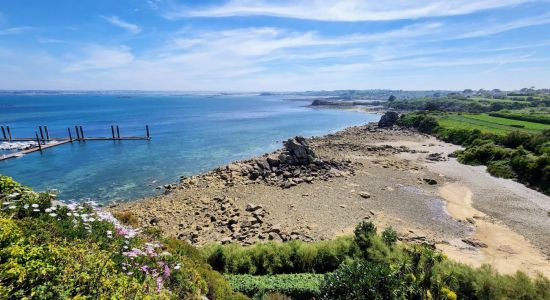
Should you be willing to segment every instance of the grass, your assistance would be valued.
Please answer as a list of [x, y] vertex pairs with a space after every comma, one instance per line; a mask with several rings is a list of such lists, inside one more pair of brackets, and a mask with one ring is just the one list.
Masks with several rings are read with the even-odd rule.
[[550, 125], [544, 124], [510, 119], [490, 116], [486, 114], [452, 114], [438, 117], [439, 124], [444, 128], [467, 129], [478, 129], [484, 132], [487, 132], [499, 135], [504, 135], [513, 131], [520, 131], [528, 133], [538, 133], [546, 129], [550, 128]]

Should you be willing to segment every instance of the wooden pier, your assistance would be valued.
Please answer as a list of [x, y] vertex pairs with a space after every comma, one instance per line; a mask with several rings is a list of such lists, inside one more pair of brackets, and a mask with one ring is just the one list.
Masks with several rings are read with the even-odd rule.
[[74, 129], [75, 136], [73, 136], [73, 132], [70, 127], [67, 129], [68, 137], [63, 138], [49, 137], [48, 126], [40, 126], [36, 132], [35, 130], [35, 137], [15, 137], [10, 127], [8, 126], [0, 126], [2, 134], [0, 137], [0, 142], [36, 142], [36, 146], [31, 148], [0, 156], [0, 161], [23, 156], [27, 154], [39, 151], [41, 153], [46, 149], [65, 144], [75, 142], [98, 141], [107, 141], [144, 140], [148, 141], [151, 139], [148, 125], [145, 126], [146, 136], [121, 136], [119, 126], [111, 125], [111, 137], [86, 137], [84, 134], [84, 130], [83, 126], [75, 126]]

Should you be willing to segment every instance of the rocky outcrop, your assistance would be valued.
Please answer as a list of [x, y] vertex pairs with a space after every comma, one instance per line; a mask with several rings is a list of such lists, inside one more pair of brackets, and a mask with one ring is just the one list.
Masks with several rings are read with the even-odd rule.
[[399, 114], [396, 112], [388, 111], [382, 116], [378, 123], [378, 127], [384, 128], [391, 127], [396, 123], [399, 117]]
[[[258, 184], [260, 183], [283, 188], [290, 188], [297, 185], [307, 183], [311, 183], [317, 180], [327, 180], [334, 177], [340, 177], [354, 175], [354, 169], [350, 160], [344, 160], [340, 161], [332, 160], [324, 160], [318, 157], [305, 138], [301, 137], [296, 137], [283, 142], [283, 149], [254, 159], [244, 161], [236, 162], [224, 167], [216, 169], [203, 175], [202, 177], [220, 179], [225, 185], [232, 186], [236, 184]], [[185, 177], [181, 179], [180, 188], [189, 188], [196, 185], [197, 177]]]

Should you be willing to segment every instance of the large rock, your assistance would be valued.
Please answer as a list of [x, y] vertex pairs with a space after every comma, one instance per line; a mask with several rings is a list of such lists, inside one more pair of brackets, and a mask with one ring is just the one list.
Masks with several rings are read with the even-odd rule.
[[306, 165], [313, 161], [316, 156], [314, 152], [310, 147], [305, 138], [297, 136], [288, 140], [283, 142], [285, 149], [289, 154], [292, 160], [292, 164], [302, 165]]
[[399, 117], [399, 114], [396, 112], [388, 111], [383, 115], [378, 123], [378, 127], [392, 127], [397, 121]]

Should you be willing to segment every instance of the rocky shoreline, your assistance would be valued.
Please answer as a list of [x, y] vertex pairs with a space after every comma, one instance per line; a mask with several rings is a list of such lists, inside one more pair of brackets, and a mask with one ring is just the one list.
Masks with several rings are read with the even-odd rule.
[[[321, 158], [311, 146], [310, 142], [316, 142], [317, 138], [294, 137], [283, 142], [283, 147], [277, 151], [258, 157], [233, 163], [196, 176], [181, 177], [179, 183], [164, 185], [164, 199], [180, 191], [188, 191], [199, 196], [207, 191], [256, 185], [266, 186], [281, 189], [291, 189], [299, 185], [311, 185], [316, 182], [328, 182], [335, 178], [347, 178], [356, 175], [355, 171], [363, 164], [346, 159]], [[244, 209], [237, 207], [234, 198], [221, 195], [212, 197], [184, 198], [179, 201], [177, 218], [181, 220], [174, 229], [176, 237], [195, 245], [202, 245], [210, 242], [233, 243], [248, 245], [261, 241], [285, 241], [294, 240], [311, 241], [320, 238], [311, 236], [311, 226], [283, 226], [275, 220], [270, 222], [266, 220], [270, 213], [260, 204], [248, 203]], [[337, 151], [366, 151], [384, 155], [408, 152], [413, 153], [418, 152], [404, 146], [396, 147], [387, 145], [360, 147], [353, 144], [333, 144], [329, 145]], [[163, 227], [163, 219], [175, 217], [175, 213], [161, 208], [161, 213], [151, 213], [149, 204], [144, 204], [144, 213], [138, 215], [140, 227]], [[384, 118], [380, 123], [372, 123], [361, 127], [361, 131], [373, 133], [383, 127], [400, 132], [402, 129], [386, 123]], [[401, 238], [408, 241], [434, 245], [424, 237], [405, 235]], [[366, 191], [358, 191], [357, 195], [364, 200], [370, 198], [371, 194]], [[125, 211], [126, 204], [109, 207], [115, 212]], [[436, 184], [435, 179], [419, 178], [430, 184]], [[372, 211], [368, 211], [364, 218], [369, 218], [376, 214]], [[385, 168], [396, 165], [390, 164], [381, 166]], [[327, 135], [329, 142], [331, 135]]]
[[[350, 176], [354, 175], [354, 164], [349, 160], [324, 160], [318, 157], [305, 138], [301, 137], [295, 137], [283, 142], [283, 148], [272, 153], [251, 159], [232, 163], [226, 166], [217, 168], [204, 174], [180, 178], [180, 183], [164, 185], [165, 196], [177, 190], [188, 190], [207, 189], [214, 186], [221, 187], [232, 187], [238, 185], [247, 185], [260, 184], [285, 189], [289, 189], [301, 184], [311, 184], [316, 181], [326, 181], [332, 178]], [[218, 241], [224, 244], [232, 242], [248, 245], [260, 241], [284, 241], [295, 240], [310, 241], [314, 239], [305, 232], [285, 228], [278, 224], [273, 224], [265, 221], [265, 217], [269, 213], [259, 204], [248, 203], [244, 210], [235, 206], [234, 201], [230, 198], [222, 196], [209, 199], [202, 198], [199, 202], [189, 199], [184, 200], [188, 212], [193, 212], [185, 217], [185, 221], [178, 224], [179, 231], [177, 237], [193, 244], [201, 244], [205, 241]], [[157, 226], [160, 218], [152, 216], [144, 226]], [[368, 199], [368, 193], [364, 192], [362, 196]]]
[[[284, 142], [282, 149], [254, 158], [233, 163], [196, 176], [182, 177], [179, 183], [165, 185], [165, 194], [129, 203], [115, 205], [108, 208], [115, 214], [131, 214], [137, 227], [158, 229], [168, 236], [173, 236], [199, 246], [211, 243], [237, 243], [244, 245], [267, 241], [288, 241], [292, 240], [313, 241], [333, 238], [339, 235], [351, 234], [355, 225], [363, 219], [370, 219], [381, 229], [392, 225], [403, 241], [425, 244], [444, 251], [458, 259], [466, 257], [465, 262], [478, 264], [502, 261], [499, 267], [505, 272], [512, 271], [507, 265], [530, 272], [539, 269], [544, 257], [530, 242], [544, 253], [550, 253], [550, 239], [544, 238], [544, 232], [550, 228], [546, 212], [535, 206], [537, 202], [544, 201], [549, 197], [533, 192], [518, 184], [492, 177], [484, 171], [477, 171], [477, 167], [461, 165], [452, 154], [458, 147], [444, 143], [426, 135], [392, 125], [395, 116], [388, 116], [382, 122], [353, 127], [326, 136], [307, 138], [295, 137]], [[466, 218], [449, 214], [447, 195], [442, 193], [449, 184], [457, 184], [472, 193], [472, 202], [484, 204], [484, 223], [476, 219], [476, 213]], [[518, 244], [517, 239], [492, 241], [489, 236], [475, 234], [481, 224], [501, 221], [525, 237], [527, 241]], [[521, 264], [526, 259], [520, 255], [522, 247], [530, 251], [533, 264]], [[518, 203], [530, 209], [518, 210], [503, 203]], [[514, 249], [502, 256], [499, 249]], [[518, 225], [517, 218], [528, 222]], [[544, 217], [534, 217], [539, 210]], [[505, 264], [513, 260], [516, 264]]]

